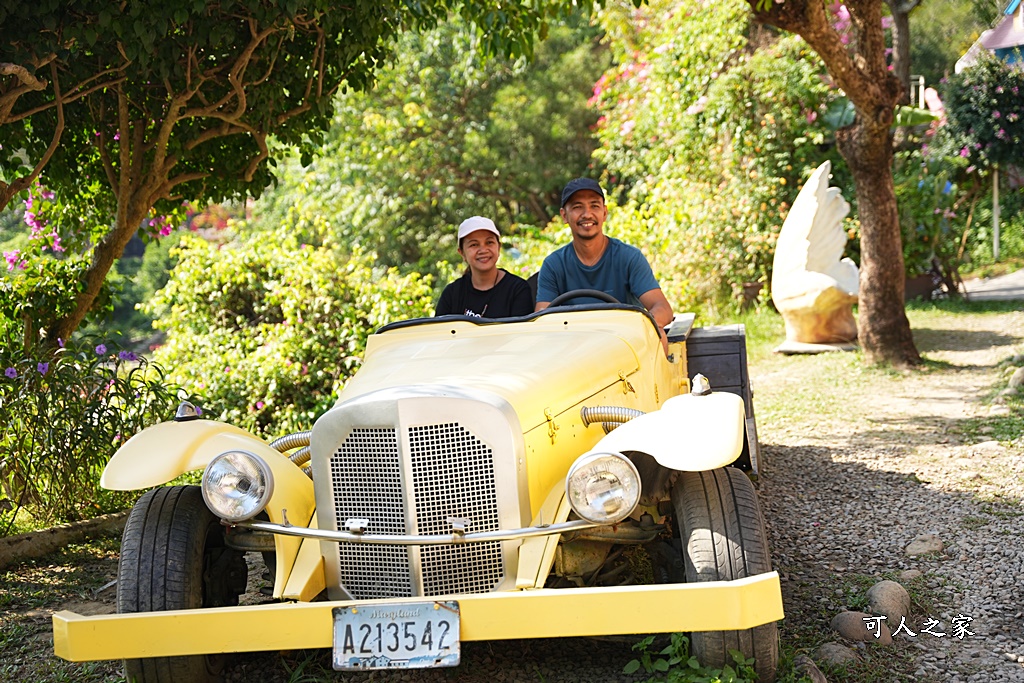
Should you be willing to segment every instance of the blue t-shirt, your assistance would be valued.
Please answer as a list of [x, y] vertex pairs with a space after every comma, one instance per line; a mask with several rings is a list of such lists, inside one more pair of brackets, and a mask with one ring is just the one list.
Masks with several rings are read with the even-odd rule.
[[[622, 303], [641, 306], [639, 297], [651, 290], [658, 289], [659, 285], [645, 257], [639, 249], [611, 237], [600, 260], [593, 266], [586, 266], [579, 260], [571, 242], [545, 257], [538, 279], [537, 302], [550, 302], [558, 295], [574, 289], [593, 289], [606, 292]], [[575, 304], [600, 302], [593, 297], [580, 297], [566, 303]]]

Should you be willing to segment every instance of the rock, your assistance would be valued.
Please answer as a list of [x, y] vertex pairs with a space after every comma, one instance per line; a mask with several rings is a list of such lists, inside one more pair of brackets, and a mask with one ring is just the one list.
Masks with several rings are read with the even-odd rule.
[[894, 581], [885, 580], [875, 584], [868, 591], [866, 596], [868, 600], [868, 610], [872, 613], [878, 615], [884, 615], [892, 628], [897, 628], [900, 623], [910, 615], [911, 602], [909, 594], [903, 586]]
[[1006, 416], [1010, 414], [1010, 407], [1006, 405], [994, 405], [990, 407], [988, 412], [989, 416]]
[[912, 569], [902, 571], [899, 575], [900, 579], [904, 581], [909, 581], [923, 576], [923, 572], [919, 571], [921, 570]]
[[822, 663], [832, 666], [843, 666], [860, 662], [861, 658], [856, 652], [842, 644], [835, 642], [827, 642], [818, 647], [814, 654], [815, 658]]
[[1009, 388], [1018, 389], [1024, 385], [1024, 367], [1015, 369], [1009, 381]]
[[971, 446], [971, 452], [979, 454], [1002, 454], [1006, 449], [998, 440], [988, 440]]
[[862, 612], [845, 611], [838, 614], [831, 620], [830, 627], [845, 639], [858, 642], [867, 642], [890, 646], [893, 642], [889, 628], [882, 617], [870, 615]]
[[794, 670], [810, 680], [813, 683], [828, 683], [828, 680], [811, 659], [805, 655], [798, 655], [793, 662]]
[[856, 339], [857, 329], [852, 310], [858, 299], [859, 275], [856, 265], [848, 258], [841, 258], [847, 239], [842, 223], [850, 208], [839, 189], [829, 187], [830, 162], [826, 161], [817, 168], [802, 188], [785, 221], [776, 244], [771, 285], [773, 302], [782, 315], [785, 323], [787, 342], [830, 345], [847, 344]]
[[924, 534], [915, 538], [905, 549], [905, 553], [910, 556], [914, 556], [943, 551], [943, 543], [936, 534]]

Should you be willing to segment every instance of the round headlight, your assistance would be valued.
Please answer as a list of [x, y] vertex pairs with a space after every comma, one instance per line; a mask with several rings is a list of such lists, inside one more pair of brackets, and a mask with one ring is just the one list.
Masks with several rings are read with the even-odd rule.
[[634, 464], [621, 453], [589, 453], [579, 458], [570, 469], [565, 483], [569, 502], [574, 512], [586, 521], [602, 524], [613, 524], [621, 521], [630, 515], [639, 502], [641, 487], [639, 474]]
[[273, 478], [269, 467], [264, 460], [253, 454], [243, 451], [228, 451], [217, 456], [208, 464], [204, 472], [202, 482], [202, 493], [207, 506], [222, 519], [233, 522], [246, 520], [261, 512], [268, 502], [273, 491]]

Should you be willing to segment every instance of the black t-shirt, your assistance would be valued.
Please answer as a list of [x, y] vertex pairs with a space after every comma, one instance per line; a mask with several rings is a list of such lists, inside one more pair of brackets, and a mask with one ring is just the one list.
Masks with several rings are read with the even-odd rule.
[[526, 281], [501, 269], [504, 275], [492, 289], [484, 291], [473, 288], [470, 270], [461, 277], [447, 285], [440, 296], [434, 315], [461, 314], [478, 317], [495, 318], [512, 317], [526, 315], [534, 311], [534, 303], [530, 288]]

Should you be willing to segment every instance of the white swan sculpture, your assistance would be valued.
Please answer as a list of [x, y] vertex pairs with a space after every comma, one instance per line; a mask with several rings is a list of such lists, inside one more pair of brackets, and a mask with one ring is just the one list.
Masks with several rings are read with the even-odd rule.
[[817, 168], [802, 188], [783, 225], [776, 246], [771, 284], [773, 302], [784, 318], [787, 341], [775, 351], [785, 353], [811, 353], [829, 350], [852, 348], [858, 334], [852, 308], [858, 299], [859, 275], [857, 266], [848, 258], [841, 258], [848, 238], [841, 224], [851, 208], [838, 189], [829, 187], [830, 162], [826, 161]]

